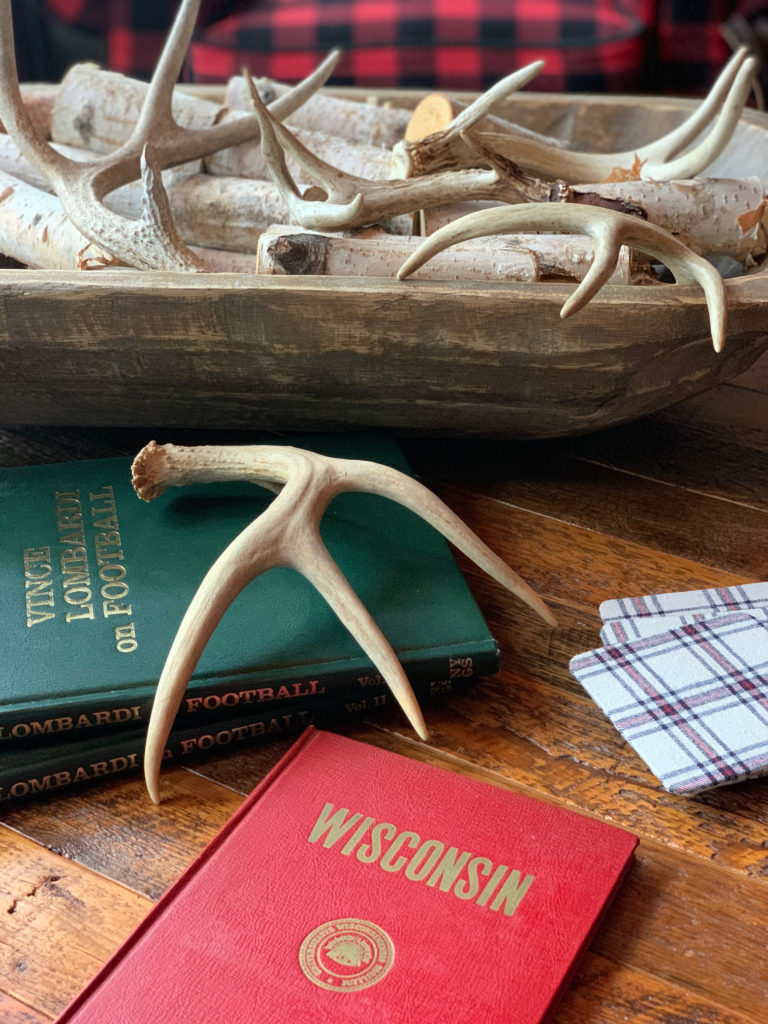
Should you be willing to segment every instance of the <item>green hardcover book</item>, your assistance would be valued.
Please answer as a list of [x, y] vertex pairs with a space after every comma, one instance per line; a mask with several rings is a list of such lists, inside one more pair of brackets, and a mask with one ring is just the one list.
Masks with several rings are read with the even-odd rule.
[[[97, 730], [146, 725], [159, 673], [184, 612], [209, 566], [226, 546], [272, 499], [270, 492], [249, 483], [222, 483], [170, 490], [147, 505], [135, 496], [130, 479], [130, 459], [119, 458], [0, 469], [0, 751], [22, 742], [83, 738]], [[412, 681], [475, 677], [498, 670], [498, 648], [443, 538], [411, 512], [379, 496], [351, 493], [337, 497], [324, 515], [322, 532], [325, 543], [400, 658]], [[180, 711], [178, 726], [192, 725], [194, 716], [247, 713], [340, 694], [349, 699], [385, 689], [365, 655], [315, 590], [293, 569], [272, 569], [251, 583], [225, 614], [201, 658]], [[388, 436], [360, 434], [291, 439], [288, 443], [334, 456], [371, 459], [409, 471], [398, 444]]]
[[[23, 747], [17, 744], [0, 759], [0, 804], [53, 793], [65, 788], [99, 782], [110, 776], [135, 773], [142, 768], [145, 737], [144, 728], [129, 727], [89, 736], [77, 742], [50, 742]], [[173, 729], [166, 745], [163, 761], [165, 765], [180, 765], [208, 755], [302, 731], [308, 726], [335, 728], [354, 718], [378, 712], [395, 703], [388, 688], [380, 692], [350, 697], [341, 692], [280, 707], [256, 707], [245, 713], [230, 717], [207, 719], [198, 716], [193, 722]], [[447, 694], [465, 692], [474, 683], [471, 678], [414, 682], [414, 692], [422, 705]]]

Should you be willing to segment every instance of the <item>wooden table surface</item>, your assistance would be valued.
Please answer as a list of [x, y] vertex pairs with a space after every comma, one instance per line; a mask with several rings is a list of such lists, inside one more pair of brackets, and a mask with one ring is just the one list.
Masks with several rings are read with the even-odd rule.
[[[763, 1024], [768, 1018], [768, 781], [755, 780], [689, 800], [667, 794], [567, 671], [570, 656], [598, 645], [598, 603], [608, 597], [768, 580], [768, 359], [764, 358], [740, 379], [665, 412], [609, 432], [575, 439], [528, 443], [405, 439], [405, 449], [417, 474], [547, 598], [560, 620], [554, 633], [496, 584], [459, 559], [502, 650], [502, 672], [465, 694], [426, 708], [432, 742], [422, 745], [395, 711], [343, 730], [359, 739], [622, 825], [641, 836], [637, 861], [552, 1019], [558, 1024]], [[5, 803], [0, 811], [0, 1024], [30, 1024], [54, 1017], [100, 966], [290, 744], [285, 738], [164, 772], [164, 804], [152, 806], [137, 776], [14, 805]], [[0, 465], [133, 452], [155, 435], [143, 430], [34, 430], [0, 430]], [[157, 440], [209, 440], [201, 435], [175, 433]]]

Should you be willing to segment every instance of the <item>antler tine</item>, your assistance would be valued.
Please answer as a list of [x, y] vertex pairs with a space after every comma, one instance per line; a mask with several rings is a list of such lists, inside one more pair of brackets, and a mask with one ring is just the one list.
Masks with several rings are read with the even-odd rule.
[[[654, 159], [642, 151], [638, 155], [647, 162], [642, 170], [643, 176], [663, 180], [681, 180], [695, 177], [721, 153], [729, 141], [740, 118], [747, 100], [752, 90], [758, 67], [757, 59], [749, 56], [739, 68], [720, 111], [710, 131], [694, 148], [673, 159], [669, 156]], [[685, 143], [680, 143], [670, 147], [670, 154], [679, 151]]]
[[[423, 740], [428, 740], [428, 732], [422, 713], [407, 677], [393, 649], [323, 544], [316, 529], [305, 535], [303, 544], [290, 552], [290, 564], [308, 580], [322, 596], [379, 671], [417, 734]], [[324, 511], [326, 500], [319, 511]]]
[[255, 113], [260, 125], [262, 153], [283, 199], [296, 222], [307, 229], [332, 230], [341, 224], [347, 226], [359, 216], [362, 208], [363, 198], [358, 189], [350, 200], [339, 202], [319, 201], [303, 198], [286, 164], [285, 154], [286, 148], [312, 180], [320, 182], [320, 187], [329, 198], [333, 192], [341, 190], [346, 197], [348, 191], [344, 186], [348, 183], [356, 183], [360, 180], [335, 169], [313, 154], [296, 139], [288, 129], [273, 118], [261, 99], [248, 71], [243, 74], [248, 84]]
[[[157, 140], [156, 144], [164, 166], [172, 166], [196, 158], [206, 156], [215, 151], [258, 139], [262, 122], [254, 115], [245, 114], [204, 128], [181, 128], [172, 118], [169, 101], [165, 118], [166, 130], [162, 140]], [[311, 74], [268, 106], [276, 120], [287, 117], [297, 109], [327, 81], [339, 60], [340, 50], [332, 50]], [[120, 149], [130, 146], [130, 141]]]
[[275, 538], [279, 537], [280, 523], [271, 507], [231, 543], [213, 564], [201, 583], [184, 615], [168, 654], [158, 682], [147, 731], [144, 756], [144, 771], [147, 788], [152, 800], [159, 804], [158, 779], [165, 746], [189, 680], [210, 638], [225, 612], [242, 590], [259, 575], [275, 566]]
[[520, 90], [534, 78], [545, 65], [545, 61], [538, 60], [517, 70], [499, 81], [483, 93], [457, 115], [454, 119], [444, 130], [446, 134], [458, 134], [475, 124], [490, 113], [496, 105], [502, 101], [510, 94]]
[[709, 313], [711, 334], [715, 351], [722, 351], [726, 333], [726, 301], [723, 280], [713, 266], [663, 229], [632, 216], [605, 209], [574, 204], [524, 204], [478, 211], [450, 223], [427, 238], [398, 271], [398, 278], [406, 278], [438, 252], [458, 242], [485, 235], [534, 231], [589, 234], [596, 242], [595, 260], [587, 275], [561, 310], [561, 317], [569, 316], [585, 305], [602, 286], [611, 274], [620, 245], [627, 244], [648, 253], [667, 265], [679, 281], [697, 281], [704, 290]]
[[[607, 154], [557, 149], [543, 143], [534, 137], [516, 136], [479, 129], [468, 129], [466, 135], [481, 139], [485, 145], [522, 166], [537, 173], [563, 179], [569, 182], [596, 182], [606, 179], [617, 167], [630, 168], [640, 162], [642, 178], [658, 180], [677, 180], [695, 177], [722, 152], [732, 135], [753, 85], [758, 64], [755, 58], [739, 54], [733, 60], [720, 84], [713, 87], [714, 95], [704, 100], [699, 111], [684, 125], [665, 136], [637, 149]], [[717, 107], [719, 112], [707, 135], [691, 150], [673, 159], [670, 155], [678, 152], [707, 122], [711, 122]], [[722, 95], [727, 85], [727, 95], [723, 101]]]
[[[173, 91], [185, 57], [202, 0], [182, 0], [149, 86], [134, 132], [118, 152], [130, 152], [152, 136], [163, 166], [169, 166], [259, 137], [260, 123], [255, 117], [243, 116], [201, 129], [182, 128], [175, 122], [172, 112]], [[274, 102], [270, 108], [276, 118], [288, 117], [325, 83], [337, 64], [342, 52], [334, 48], [311, 74]]]
[[268, 108], [275, 118], [280, 121], [288, 117], [298, 109], [316, 92], [322, 87], [333, 72], [342, 54], [340, 49], [333, 49], [311, 74], [269, 104]]
[[580, 310], [602, 286], [612, 274], [621, 244], [636, 248], [653, 256], [665, 264], [680, 283], [697, 282], [705, 293], [710, 321], [710, 330], [715, 351], [722, 351], [726, 335], [726, 302], [724, 284], [720, 275], [708, 261], [691, 250], [668, 232], [658, 226], [624, 214], [616, 214], [608, 210], [600, 210], [590, 233], [596, 244], [593, 266], [561, 310], [561, 316], [566, 317]]
[[749, 55], [749, 47], [741, 46], [735, 51], [720, 73], [703, 101], [696, 107], [695, 111], [676, 128], [654, 142], [644, 147], [644, 158], [653, 162], [668, 160], [677, 155], [682, 149], [693, 141], [718, 112], [730, 93], [738, 72]]
[[46, 168], [47, 174], [57, 174], [68, 164], [68, 160], [51, 147], [38, 133], [21, 98], [15, 52], [11, 0], [0, 0], [0, 118], [7, 132], [12, 135], [20, 152], [31, 163], [41, 168]]
[[524, 602], [552, 627], [556, 627], [557, 621], [547, 606], [529, 585], [497, 555], [443, 502], [430, 490], [414, 479], [392, 468], [365, 461], [350, 462], [348, 473], [349, 488], [379, 495], [399, 503], [425, 520], [489, 575]]
[[180, 73], [187, 52], [199, 11], [201, 0], [182, 0], [181, 4], [165, 42], [154, 72], [136, 124], [134, 135], [146, 139], [153, 130], [162, 129], [175, 124], [171, 112], [173, 90]]

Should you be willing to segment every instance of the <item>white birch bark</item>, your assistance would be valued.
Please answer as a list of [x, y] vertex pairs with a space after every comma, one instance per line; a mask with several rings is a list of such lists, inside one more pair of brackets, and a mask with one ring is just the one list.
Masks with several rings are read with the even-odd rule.
[[[56, 197], [0, 170], [0, 252], [29, 267], [52, 270], [83, 270], [115, 265], [109, 255], [90, 241], [69, 221]], [[252, 253], [241, 253], [193, 245], [193, 250], [203, 259], [209, 272], [256, 273], [256, 256]]]
[[[477, 239], [453, 247], [437, 254], [413, 275], [424, 279], [452, 281], [501, 281], [582, 280], [591, 265], [593, 250], [591, 239], [579, 236], [520, 235]], [[305, 231], [297, 227], [274, 225], [260, 236], [258, 254], [258, 272], [262, 274], [312, 274], [394, 278], [402, 264], [424, 240], [418, 237], [397, 237], [384, 234], [336, 235]], [[630, 257], [626, 247], [622, 247], [616, 271], [611, 279], [611, 283], [630, 283]]]
[[0, 252], [26, 265], [42, 269], [69, 270], [82, 269], [86, 260], [91, 258], [95, 262], [111, 263], [111, 258], [74, 227], [64, 212], [58, 199], [52, 195], [0, 171]]
[[[323, 160], [348, 173], [368, 179], [386, 179], [390, 177], [391, 153], [380, 147], [350, 142], [336, 135], [298, 128], [292, 133], [304, 146]], [[222, 150], [205, 158], [205, 168], [208, 173], [239, 176], [258, 179], [271, 179], [270, 171], [262, 155], [260, 141], [255, 141]], [[300, 167], [296, 162], [289, 158], [287, 162], [290, 173], [298, 183], [306, 183]], [[234, 113], [225, 115], [222, 120], [243, 115]]]
[[[92, 64], [77, 64], [72, 67], [63, 78], [55, 100], [51, 117], [51, 137], [53, 141], [102, 153], [111, 152], [129, 138], [137, 122], [148, 88], [147, 84], [114, 72], [105, 71]], [[177, 89], [173, 93], [172, 112], [175, 120], [182, 127], [205, 128], [215, 123], [221, 112], [221, 105], [189, 95]]]
[[766, 251], [768, 224], [763, 183], [757, 176], [743, 179], [697, 179], [674, 181], [626, 181], [593, 185], [572, 185], [574, 192], [589, 192], [607, 199], [616, 197], [637, 205], [646, 214], [648, 221], [665, 228], [697, 253], [710, 256], [727, 255], [749, 266]]
[[[409, 109], [388, 106], [379, 102], [374, 98], [367, 102], [348, 100], [320, 92], [313, 96], [298, 110], [284, 121], [291, 127], [336, 135], [353, 142], [389, 149], [402, 138], [412, 113]], [[252, 108], [249, 89], [244, 77], [233, 77], [228, 84], [226, 94], [226, 105], [229, 110], [251, 112]], [[266, 105], [286, 92], [290, 87], [270, 79], [260, 78], [253, 81]]]

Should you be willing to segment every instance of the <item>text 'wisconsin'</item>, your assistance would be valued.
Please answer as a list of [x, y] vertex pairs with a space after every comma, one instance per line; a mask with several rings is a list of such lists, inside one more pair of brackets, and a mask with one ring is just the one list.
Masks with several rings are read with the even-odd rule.
[[512, 916], [533, 882], [535, 877], [502, 864], [494, 864], [490, 859], [464, 851], [436, 839], [423, 839], [413, 831], [399, 829], [392, 823], [376, 822], [374, 818], [342, 808], [335, 811], [333, 803], [326, 803], [308, 837], [310, 843], [322, 842], [324, 849], [339, 845], [339, 852], [346, 856], [354, 855], [360, 863], [378, 865], [382, 870], [392, 873], [402, 872], [410, 881], [423, 882], [444, 892], [451, 892], [458, 898]]

